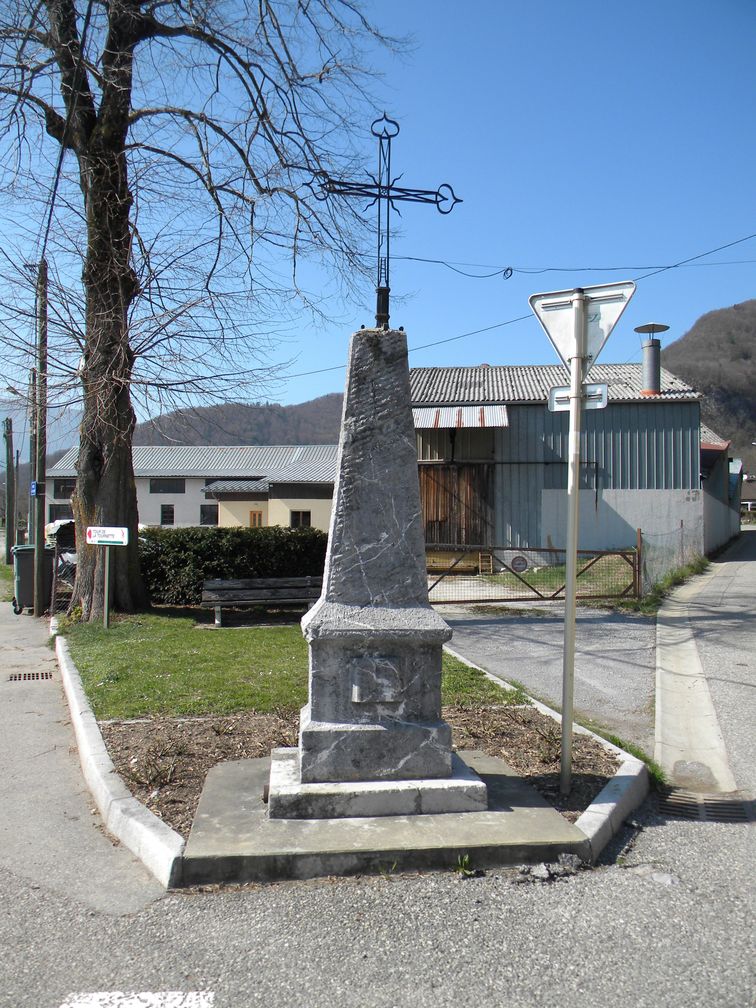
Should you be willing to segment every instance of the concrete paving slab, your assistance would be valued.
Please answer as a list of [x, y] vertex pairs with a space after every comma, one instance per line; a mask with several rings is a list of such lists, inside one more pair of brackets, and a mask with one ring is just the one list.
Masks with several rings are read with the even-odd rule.
[[591, 853], [585, 834], [564, 819], [502, 761], [475, 751], [464, 751], [461, 757], [479, 774], [488, 787], [489, 807], [485, 812], [323, 820], [269, 820], [262, 796], [269, 776], [269, 759], [228, 762], [214, 767], [208, 775], [183, 858], [181, 885], [296, 879], [397, 870], [454, 867], [465, 854], [474, 867], [554, 861], [560, 853], [572, 853], [588, 859]]

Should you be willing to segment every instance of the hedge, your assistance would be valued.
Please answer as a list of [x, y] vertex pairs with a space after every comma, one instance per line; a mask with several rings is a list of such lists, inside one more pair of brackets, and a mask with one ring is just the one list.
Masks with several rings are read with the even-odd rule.
[[140, 532], [140, 552], [141, 568], [153, 604], [191, 605], [200, 603], [203, 580], [213, 578], [277, 577], [292, 576], [319, 576], [323, 574], [327, 537], [324, 532], [313, 528], [294, 529], [273, 526], [257, 528], [229, 528], [207, 527], [146, 529]]

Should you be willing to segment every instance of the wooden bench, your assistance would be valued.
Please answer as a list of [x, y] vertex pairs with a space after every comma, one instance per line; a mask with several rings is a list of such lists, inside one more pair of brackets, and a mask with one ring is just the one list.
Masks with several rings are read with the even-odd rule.
[[222, 579], [206, 580], [203, 584], [201, 603], [202, 607], [215, 609], [215, 626], [222, 626], [222, 608], [246, 608], [255, 607], [300, 606], [309, 609], [320, 596], [322, 588], [322, 577], [306, 577], [276, 578]]
[[450, 551], [446, 552], [440, 551], [436, 552], [427, 552], [426, 557], [426, 569], [428, 574], [441, 573], [449, 570], [453, 566], [452, 574], [477, 574], [479, 570], [479, 563], [478, 554], [462, 554]]

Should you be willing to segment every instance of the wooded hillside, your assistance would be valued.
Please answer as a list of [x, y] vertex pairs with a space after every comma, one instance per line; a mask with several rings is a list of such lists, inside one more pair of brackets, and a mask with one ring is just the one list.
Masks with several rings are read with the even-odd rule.
[[230, 403], [217, 406], [172, 412], [137, 426], [134, 437], [134, 445], [190, 444], [239, 445], [334, 444], [338, 441], [341, 418], [342, 396], [336, 392], [301, 404], [286, 406], [275, 404], [259, 404], [243, 405]]
[[742, 458], [748, 471], [756, 473], [756, 450], [751, 443], [756, 437], [756, 299], [704, 314], [685, 335], [662, 350], [662, 364], [675, 374], [689, 382], [705, 396], [702, 406], [702, 419], [719, 435], [732, 441], [731, 455]]

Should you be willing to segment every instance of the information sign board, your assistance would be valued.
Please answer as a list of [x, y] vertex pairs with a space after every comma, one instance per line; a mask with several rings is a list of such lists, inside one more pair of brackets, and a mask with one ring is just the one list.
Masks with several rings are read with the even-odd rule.
[[[608, 386], [604, 384], [594, 384], [590, 383], [582, 385], [583, 393], [582, 405], [586, 409], [602, 409], [607, 406], [608, 398]], [[568, 385], [563, 387], [555, 387], [550, 390], [548, 406], [549, 410], [553, 412], [569, 410], [570, 400], [570, 389]]]
[[124, 546], [128, 545], [129, 537], [129, 532], [128, 528], [122, 527], [93, 527], [86, 528], [86, 541], [88, 545], [120, 546]]

